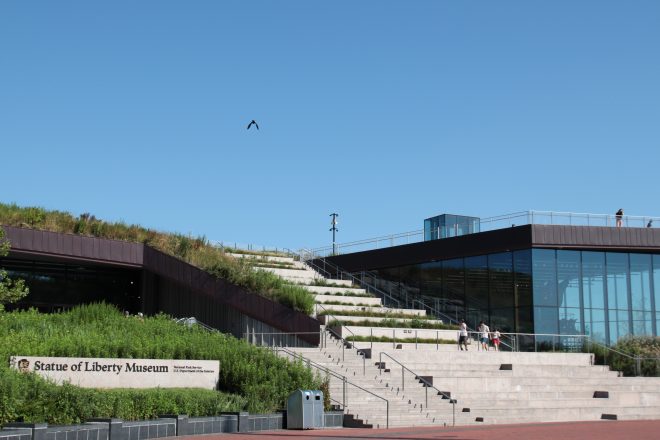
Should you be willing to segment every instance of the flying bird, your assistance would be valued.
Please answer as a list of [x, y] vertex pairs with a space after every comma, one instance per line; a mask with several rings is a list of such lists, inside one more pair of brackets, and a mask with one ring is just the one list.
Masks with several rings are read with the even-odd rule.
[[247, 129], [249, 130], [253, 124], [257, 129], [258, 131], [259, 129], [259, 127], [256, 121], [254, 120], [253, 120], [248, 124]]

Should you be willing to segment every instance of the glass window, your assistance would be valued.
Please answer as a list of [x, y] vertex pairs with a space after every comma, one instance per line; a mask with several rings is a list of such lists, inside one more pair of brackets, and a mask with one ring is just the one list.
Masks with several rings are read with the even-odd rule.
[[601, 309], [584, 309], [585, 329], [585, 334], [592, 337], [595, 341], [603, 343], [607, 342], [605, 310]]
[[471, 309], [481, 310], [485, 314], [484, 319], [487, 319], [489, 305], [488, 298], [489, 285], [488, 272], [488, 260], [487, 256], [478, 256], [474, 257], [465, 258], [466, 292], [466, 302]]
[[514, 281], [515, 299], [517, 307], [530, 306], [532, 305], [532, 263], [531, 250], [523, 250], [513, 252], [514, 268]]
[[653, 336], [652, 321], [652, 313], [638, 310], [634, 310], [632, 313], [633, 319], [633, 334], [639, 336]]
[[[631, 302], [632, 310], [647, 311], [652, 311], [651, 302], [651, 268], [652, 266], [651, 255], [647, 254], [630, 254], [630, 280]], [[642, 334], [636, 332], [634, 334]]]
[[557, 279], [555, 251], [543, 249], [533, 249], [533, 299], [535, 307], [542, 306], [552, 306], [557, 307]]
[[534, 307], [534, 333], [537, 333], [536, 342], [539, 350], [550, 350], [558, 340], [556, 336], [558, 333], [558, 307]]
[[608, 310], [628, 310], [628, 286], [627, 282], [628, 276], [628, 254], [622, 253], [606, 253], [608, 303]]
[[515, 305], [514, 299], [513, 278], [513, 261], [511, 252], [492, 254], [488, 256], [490, 304], [492, 309], [511, 308], [511, 316], [513, 316], [513, 309]]
[[557, 250], [557, 282], [559, 303], [560, 307], [569, 307], [578, 308], [581, 306], [580, 295], [580, 251], [571, 251]]
[[420, 265], [420, 290], [422, 295], [436, 297], [442, 297], [442, 262], [432, 262], [430, 263], [424, 263]]
[[[653, 255], [653, 275], [654, 285], [655, 305], [655, 309], [656, 313], [660, 314], [660, 255]], [[660, 324], [656, 328], [656, 332], [660, 333]]]
[[464, 310], [465, 298], [465, 272], [463, 259], [455, 259], [451, 260], [447, 260], [443, 262], [443, 272], [442, 276], [443, 290], [443, 299], [446, 309]]
[[563, 335], [572, 335], [583, 334], [581, 319], [581, 308], [573, 308], [563, 307], [559, 309], [559, 333]]
[[587, 308], [605, 309], [605, 254], [601, 252], [582, 252], [582, 287], [584, 307]]

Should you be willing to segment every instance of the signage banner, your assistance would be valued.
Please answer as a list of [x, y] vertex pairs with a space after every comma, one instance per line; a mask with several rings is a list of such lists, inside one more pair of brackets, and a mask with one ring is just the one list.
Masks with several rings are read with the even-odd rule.
[[126, 359], [106, 358], [82, 358], [18, 356], [10, 357], [10, 367], [23, 372], [33, 372], [47, 378], [59, 384], [66, 382], [82, 387], [95, 388], [197, 388], [216, 389], [219, 375], [219, 361], [193, 360]]

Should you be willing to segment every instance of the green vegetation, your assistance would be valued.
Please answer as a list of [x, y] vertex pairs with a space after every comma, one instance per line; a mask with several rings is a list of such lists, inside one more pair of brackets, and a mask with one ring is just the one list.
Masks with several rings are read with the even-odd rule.
[[360, 336], [347, 336], [345, 339], [352, 342], [375, 342], [398, 343], [406, 343], [445, 344], [457, 344], [456, 340], [439, 339], [427, 338], [398, 338], [394, 339], [390, 337], [386, 337], [384, 336], [380, 337]]
[[439, 323], [428, 323], [421, 319], [412, 319], [403, 321], [394, 319], [386, 319], [378, 322], [366, 320], [354, 322], [344, 322], [337, 320], [331, 320], [327, 325], [328, 327], [349, 326], [376, 327], [399, 328], [426, 329], [458, 330], [458, 327], [454, 325]]
[[[596, 359], [596, 363], [609, 365], [612, 370], [623, 372], [625, 376], [635, 376], [639, 374], [643, 376], [660, 376], [660, 337], [644, 336], [636, 336], [620, 339], [612, 348], [612, 350], [597, 346], [591, 347], [591, 351], [595, 353]], [[640, 358], [638, 363], [636, 358]]]
[[32, 207], [23, 208], [13, 204], [0, 204], [0, 224], [11, 226], [25, 227], [63, 233], [68, 233], [135, 242], [146, 244], [198, 267], [216, 276], [226, 279], [251, 291], [308, 315], [312, 314], [314, 301], [312, 295], [302, 287], [286, 285], [280, 277], [266, 271], [254, 270], [247, 261], [229, 256], [220, 248], [211, 246], [205, 237], [192, 237], [174, 233], [170, 234], [159, 232], [136, 225], [128, 225], [122, 222], [112, 223], [102, 221], [89, 214], [81, 214], [78, 218], [66, 212], [56, 211], [48, 211], [42, 208]]
[[[16, 302], [28, 294], [29, 290], [25, 285], [24, 280], [20, 279], [13, 279], [9, 278], [6, 271], [0, 267], [0, 312], [4, 311], [4, 304]], [[6, 240], [4, 231], [0, 226], [0, 257], [6, 256], [8, 254], [10, 247], [10, 243]]]
[[[191, 328], [177, 324], [165, 315], [142, 319], [124, 316], [113, 306], [101, 304], [76, 307], [68, 312], [57, 314], [43, 314], [33, 311], [0, 312], [0, 425], [21, 417], [26, 421], [66, 424], [79, 422], [90, 417], [119, 417], [127, 419], [149, 418], [161, 413], [181, 412], [191, 415], [212, 415], [222, 411], [247, 410], [251, 412], [268, 412], [282, 407], [287, 396], [296, 388], [317, 389], [322, 386], [322, 380], [315, 376], [301, 363], [290, 363], [265, 349], [256, 347], [228, 335], [208, 332], [195, 326]], [[8, 368], [9, 355], [69, 357], [134, 358], [220, 360], [219, 391], [161, 389], [143, 390], [102, 390], [82, 389], [72, 386], [57, 386], [31, 374], [22, 374]]]
[[399, 312], [380, 312], [352, 310], [341, 311], [341, 310], [326, 309], [319, 312], [317, 316], [328, 315], [353, 316], [372, 317], [382, 317], [396, 319], [415, 319], [424, 321], [433, 320], [436, 318], [426, 316], [412, 315]]
[[372, 308], [382, 308], [382, 306], [374, 304], [356, 303], [358, 304], [348, 304], [343, 302], [337, 301], [325, 301], [327, 302], [319, 303], [319, 304], [323, 306], [327, 305], [331, 305], [352, 306], [367, 307]]
[[333, 287], [354, 288], [355, 286], [353, 285], [349, 286], [343, 285], [345, 284], [334, 283], [325, 279], [326, 278], [317, 278], [319, 279], [315, 279], [310, 283], [312, 284], [305, 284], [308, 285], [314, 286], [329, 287]]
[[314, 292], [315, 295], [334, 296], [360, 297], [371, 298], [375, 298], [375, 296], [371, 294], [367, 293], [354, 293], [350, 291], [347, 291], [343, 292]]

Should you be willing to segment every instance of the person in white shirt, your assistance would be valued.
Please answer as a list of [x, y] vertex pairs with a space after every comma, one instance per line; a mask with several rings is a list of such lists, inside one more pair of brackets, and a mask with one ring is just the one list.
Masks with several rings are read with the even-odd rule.
[[468, 350], [467, 346], [467, 342], [468, 336], [467, 326], [464, 320], [461, 320], [461, 322], [459, 326], [459, 347], [462, 352], [464, 346], [466, 351]]
[[479, 331], [482, 348], [487, 351], [488, 349], [490, 337], [490, 330], [488, 326], [486, 325], [484, 321], [481, 321], [479, 326], [477, 330]]

